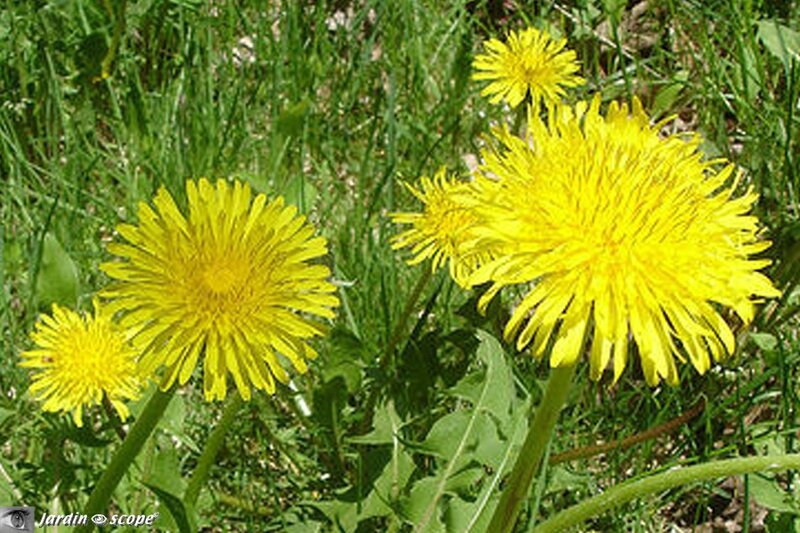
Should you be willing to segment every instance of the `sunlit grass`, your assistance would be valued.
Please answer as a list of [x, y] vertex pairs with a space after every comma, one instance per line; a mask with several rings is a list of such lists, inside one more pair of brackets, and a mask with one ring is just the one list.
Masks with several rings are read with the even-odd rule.
[[[554, 481], [541, 497], [545, 514], [654, 465], [774, 447], [796, 452], [798, 392], [797, 292], [800, 231], [798, 216], [800, 61], [775, 46], [775, 27], [798, 28], [800, 8], [787, 2], [661, 1], [626, 7], [624, 2], [458, 2], [446, 5], [433, 1], [299, 3], [156, 1], [128, 2], [124, 24], [100, 2], [16, 2], [0, 6], [0, 460], [14, 484], [0, 475], [0, 504], [20, 498], [39, 509], [79, 510], [118, 438], [111, 428], [89, 424], [80, 432], [57, 416], [42, 414], [27, 391], [29, 376], [16, 366], [39, 309], [50, 308], [38, 280], [65, 258], [44, 253], [45, 234], [55, 236], [77, 271], [78, 300], [60, 303], [90, 309], [92, 292], [107, 281], [98, 266], [111, 258], [105, 247], [119, 221], [134, 223], [137, 204], [165, 186], [183, 208], [185, 180], [234, 176], [269, 195], [281, 194], [305, 214], [329, 241], [329, 258], [341, 305], [329, 336], [315, 345], [320, 356], [290, 390], [280, 390], [275, 398], [255, 397], [236, 419], [197, 508], [208, 530], [264, 531], [317, 522], [331, 528], [325, 514], [302, 503], [334, 499], [341, 488], [357, 499], [368, 494], [386, 462], [389, 448], [351, 441], [373, 429], [373, 409], [382, 414], [388, 399], [404, 421], [404, 443], [421, 442], [438, 419], [463, 407], [446, 389], [483, 366], [476, 361], [473, 331], [479, 326], [497, 334], [513, 294], [492, 305], [486, 317], [476, 315], [471, 297], [440, 273], [427, 284], [391, 352], [385, 353], [422, 267], [410, 268], [390, 245], [398, 231], [387, 214], [410, 209], [415, 200], [402, 185], [443, 166], [466, 175], [484, 144], [482, 135], [507, 116], [479, 96], [481, 86], [470, 80], [472, 60], [485, 40], [531, 24], [569, 41], [581, 64], [588, 91], [600, 90], [605, 100], [638, 95], [656, 118], [676, 115], [669, 128], [701, 132], [706, 153], [724, 156], [741, 166], [761, 198], [755, 208], [772, 242], [773, 276], [785, 296], [756, 317], [756, 336], [741, 335], [739, 357], [701, 378], [683, 368], [679, 388], [664, 386], [651, 395], [638, 368], [628, 368], [617, 385], [590, 382], [583, 371], [552, 448], [552, 453], [632, 435], [682, 415], [701, 397], [711, 400], [702, 414], [669, 437], [550, 470]], [[180, 391], [115, 501], [126, 512], [152, 512], [159, 500], [142, 482], [180, 493], [221, 410], [201, 403], [202, 385]], [[687, 528], [713, 520], [720, 490], [711, 484], [641, 502], [598, 520], [592, 527], [602, 531], [655, 530], [670, 522]], [[538, 397], [547, 367], [523, 355], [508, 358], [519, 400]], [[744, 494], [722, 488], [740, 509], [744, 495], [763, 505], [770, 484], [750, 479]], [[363, 522], [361, 532], [401, 527], [396, 515], [375, 503], [380, 512]], [[124, 27], [106, 79], [100, 75], [117, 27]], [[416, 455], [414, 480], [434, 473], [433, 460]], [[794, 520], [786, 513], [770, 511], [775, 531]]]

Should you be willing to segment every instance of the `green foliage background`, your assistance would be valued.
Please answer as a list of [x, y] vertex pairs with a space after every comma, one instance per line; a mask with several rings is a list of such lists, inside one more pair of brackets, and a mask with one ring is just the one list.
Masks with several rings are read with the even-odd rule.
[[[483, 40], [531, 23], [570, 40], [589, 82], [582, 95], [601, 90], [605, 100], [639, 95], [655, 118], [675, 114], [674, 129], [700, 131], [708, 155], [728, 157], [748, 171], [746, 181], [761, 194], [757, 212], [773, 242], [771, 276], [784, 291], [783, 299], [765, 306], [750, 333], [741, 333], [739, 357], [701, 377], [683, 367], [681, 387], [649, 390], [634, 364], [613, 387], [608, 377], [595, 384], [581, 371], [552, 447], [553, 453], [631, 435], [681, 415], [701, 396], [708, 399], [704, 413], [673, 434], [623, 451], [552, 466], [533, 492], [547, 515], [632, 475], [691, 461], [770, 450], [798, 451], [798, 366], [800, 139], [800, 7], [780, 0], [518, 2], [514, 1], [332, 0], [327, 2], [156, 0], [33, 0], [0, 5], [0, 487], [0, 504], [22, 502], [52, 513], [78, 511], [119, 442], [111, 422], [98, 411], [95, 424], [78, 431], [66, 417], [43, 414], [26, 392], [29, 379], [16, 365], [36, 315], [55, 301], [88, 310], [93, 292], [106, 281], [98, 268], [117, 223], [135, 220], [135, 206], [164, 185], [182, 203], [186, 178], [235, 177], [298, 205], [328, 239], [342, 307], [309, 373], [271, 398], [258, 394], [237, 417], [194, 514], [183, 509], [179, 499], [222, 406], [204, 403], [196, 379], [176, 396], [158, 430], [115, 495], [117, 512], [163, 514], [158, 529], [221, 531], [480, 531], [512, 459], [513, 445], [524, 437], [527, 408], [537, 403], [548, 368], [493, 339], [514, 296], [507, 293], [483, 318], [475, 312], [474, 294], [465, 294], [442, 274], [425, 285], [408, 322], [402, 319], [422, 267], [409, 268], [388, 241], [396, 232], [386, 213], [415, 206], [400, 184], [444, 166], [466, 173], [480, 152], [482, 137], [504, 114], [479, 97], [469, 64]], [[627, 506], [588, 525], [598, 531], [656, 531], [731, 519], [775, 531], [800, 531], [797, 475], [778, 477], [751, 476], [742, 483], [689, 487]], [[524, 532], [532, 520], [528, 513], [519, 526]]]

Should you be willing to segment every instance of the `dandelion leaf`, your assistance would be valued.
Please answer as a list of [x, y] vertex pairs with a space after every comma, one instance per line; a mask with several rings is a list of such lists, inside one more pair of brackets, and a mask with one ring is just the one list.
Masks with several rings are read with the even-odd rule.
[[415, 525], [414, 531], [420, 533], [448, 533], [444, 523], [439, 515], [439, 508], [435, 505], [431, 506], [431, 496], [437, 492], [440, 481], [437, 477], [427, 477], [416, 482], [412, 488], [409, 495], [403, 502], [401, 508], [401, 512], [404, 518], [410, 523]]
[[793, 514], [800, 516], [800, 504], [782, 487], [774, 475], [766, 476], [762, 475], [750, 476], [750, 489], [753, 497], [759, 505], [776, 512]]
[[[167, 516], [161, 516], [156, 523], [161, 522], [158, 528], [171, 529], [176, 529], [181, 533], [197, 531], [196, 522], [192, 506], [185, 504], [181, 496], [185, 488], [186, 483], [181, 476], [177, 452], [173, 449], [165, 449], [157, 453], [143, 479], [143, 485], [151, 490], [168, 512]], [[165, 522], [172, 522], [167, 528]]]
[[79, 289], [78, 270], [72, 259], [55, 236], [48, 232], [43, 238], [41, 257], [36, 283], [36, 299], [40, 307], [46, 308], [55, 303], [70, 307], [76, 307]]
[[750, 332], [748, 335], [755, 345], [760, 349], [766, 351], [770, 351], [774, 350], [778, 346], [778, 342], [777, 338], [773, 335], [769, 333], [761, 332]]
[[760, 20], [758, 23], [757, 35], [759, 39], [770, 53], [782, 62], [787, 69], [790, 67], [792, 60], [796, 61], [800, 61], [800, 33], [788, 27], [771, 20]]
[[397, 502], [415, 467], [412, 457], [406, 451], [398, 437], [403, 423], [391, 402], [387, 402], [376, 411], [373, 430], [365, 435], [348, 439], [349, 443], [368, 445], [363, 454], [363, 473], [380, 472], [376, 478], [363, 480], [358, 487], [351, 487], [340, 493], [337, 500], [308, 503], [319, 510], [343, 531], [355, 531], [359, 523], [370, 518], [392, 515]]
[[448, 532], [468, 533], [485, 531], [499, 499], [501, 482], [510, 471], [517, 452], [521, 446], [527, 431], [527, 414], [529, 407], [529, 399], [526, 400], [516, 408], [509, 425], [513, 430], [506, 440], [495, 440], [485, 443], [476, 451], [476, 458], [486, 465], [494, 465], [486, 470], [487, 474], [474, 497], [466, 497], [462, 494], [450, 499], [445, 512], [445, 522]]
[[368, 433], [364, 435], [349, 438], [347, 442], [359, 444], [369, 444], [374, 445], [393, 444], [400, 429], [402, 422], [394, 407], [393, 402], [389, 401], [376, 411], [373, 421], [373, 429]]
[[[433, 531], [464, 532], [463, 525], [482, 523], [484, 511], [497, 490], [502, 473], [511, 467], [508, 463], [516, 437], [525, 433], [516, 426], [525, 425], [524, 410], [520, 410], [513, 377], [500, 343], [487, 333], [479, 333], [477, 356], [482, 366], [479, 370], [466, 376], [450, 390], [450, 396], [462, 401], [460, 406], [434, 423], [424, 440], [414, 445], [417, 451], [435, 457], [435, 467], [431, 475], [415, 483], [402, 505], [403, 518], [415, 526], [415, 531]], [[453, 512], [452, 504], [459, 508], [458, 513]]]
[[314, 205], [319, 196], [319, 189], [302, 174], [299, 174], [290, 178], [284, 189], [284, 198], [288, 204], [297, 206], [301, 213], [307, 213]]
[[510, 366], [506, 362], [504, 352], [499, 342], [492, 336], [484, 332], [478, 332], [480, 343], [477, 352], [477, 357], [485, 366], [485, 370], [468, 375], [455, 385], [451, 391], [452, 395], [470, 401], [477, 409], [481, 409], [495, 417], [501, 422], [507, 422], [514, 397], [514, 382]]
[[[407, 483], [414, 469], [414, 462], [410, 455], [398, 448], [382, 454], [378, 453], [370, 454], [373, 460], [380, 455], [389, 456], [389, 460], [385, 461], [378, 477], [371, 484], [367, 482], [361, 488], [351, 487], [339, 494], [336, 500], [317, 502], [308, 502], [308, 505], [315, 507], [343, 531], [356, 531], [359, 523], [370, 518], [391, 515], [402, 489]], [[359, 496], [364, 492], [368, 494], [359, 501]], [[373, 463], [368, 456], [367, 463]]]

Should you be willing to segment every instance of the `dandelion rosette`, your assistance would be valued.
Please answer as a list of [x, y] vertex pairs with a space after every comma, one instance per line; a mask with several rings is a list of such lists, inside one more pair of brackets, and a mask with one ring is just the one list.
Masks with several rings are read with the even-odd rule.
[[491, 39], [485, 43], [486, 53], [476, 56], [473, 62], [474, 80], [487, 80], [491, 82], [480, 92], [484, 96], [491, 96], [491, 103], [496, 104], [503, 100], [507, 101], [512, 107], [517, 107], [530, 93], [530, 101], [536, 108], [541, 100], [547, 103], [557, 101], [564, 93], [564, 88], [582, 85], [585, 80], [576, 74], [579, 69], [574, 50], [565, 50], [566, 39], [553, 40], [548, 33], [534, 28], [529, 28], [518, 32], [510, 30], [506, 44], [496, 39]]
[[317, 356], [307, 341], [323, 334], [323, 327], [314, 317], [333, 318], [338, 303], [328, 267], [309, 261], [327, 254], [326, 239], [314, 236], [315, 228], [280, 198], [270, 201], [261, 193], [252, 199], [248, 184], [203, 180], [187, 182], [188, 216], [184, 216], [166, 189], [159, 189], [152, 206], [141, 202], [138, 211], [139, 225], [122, 224], [116, 229], [128, 243], [111, 243], [108, 251], [126, 260], [103, 264], [103, 270], [116, 281], [102, 292], [119, 315], [121, 323], [134, 332], [133, 341], [142, 353], [139, 364], [142, 373], [149, 375], [165, 366], [161, 387], [166, 390], [176, 381], [186, 384], [203, 353], [204, 393], [207, 401], [226, 397], [228, 372], [243, 398], [250, 399], [250, 386], [273, 393], [276, 379], [284, 384], [290, 381], [282, 359], [286, 358], [299, 373], [307, 370], [306, 360]]
[[113, 323], [110, 314], [95, 301], [94, 314], [83, 315], [54, 303], [51, 315], [43, 314], [37, 322], [31, 335], [36, 347], [21, 354], [20, 367], [33, 369], [30, 391], [35, 398], [43, 402], [43, 410], [50, 412], [71, 412], [75, 425], [83, 427], [83, 408], [100, 404], [105, 396], [123, 420], [128, 417], [129, 411], [125, 402], [139, 397], [141, 381], [136, 372], [136, 354], [123, 333]]
[[688, 359], [701, 374], [710, 367], [710, 357], [717, 361], [734, 350], [734, 337], [720, 310], [730, 307], [745, 324], [752, 319], [757, 298], [779, 296], [769, 279], [757, 271], [771, 262], [748, 257], [768, 249], [770, 242], [758, 238], [758, 220], [747, 213], [758, 196], [749, 189], [739, 197], [733, 196], [742, 174], [724, 160], [704, 160], [699, 150], [700, 138], [689, 135], [658, 137], [662, 124], [651, 125], [638, 100], [630, 106], [612, 103], [604, 117], [599, 113], [600, 98], [571, 107], [551, 107], [546, 123], [531, 113], [526, 140], [499, 130], [497, 147], [484, 154], [485, 162], [478, 183], [484, 199], [480, 208], [485, 221], [480, 237], [502, 250], [495, 259], [471, 276], [470, 283], [494, 282], [481, 301], [482, 307], [504, 286], [529, 283], [530, 288], [521, 299], [505, 329], [506, 338], [515, 338], [519, 349], [529, 346], [540, 357], [552, 340], [551, 367], [574, 364], [589, 340], [591, 374], [596, 380], [612, 359], [616, 381], [625, 367], [629, 340], [635, 342], [647, 382], [653, 386], [663, 379], [673, 384], [678, 380], [675, 361]]
[[475, 204], [474, 191], [470, 184], [448, 176], [445, 168], [441, 168], [432, 178], [426, 176], [420, 177], [420, 188], [405, 184], [406, 188], [424, 205], [422, 212], [410, 212], [392, 213], [392, 218], [395, 223], [412, 226], [393, 238], [393, 249], [410, 247], [413, 257], [408, 261], [412, 266], [431, 258], [431, 268], [434, 272], [446, 262], [451, 276], [458, 284], [465, 287], [469, 276], [482, 264], [488, 261], [491, 256], [490, 251], [477, 249], [470, 245], [475, 236], [472, 230], [479, 222], [477, 214], [473, 208]]

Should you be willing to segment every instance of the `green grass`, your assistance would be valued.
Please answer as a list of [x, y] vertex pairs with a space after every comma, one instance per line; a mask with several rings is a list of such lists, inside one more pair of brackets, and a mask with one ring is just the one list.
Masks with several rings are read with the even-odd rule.
[[[431, 0], [296, 2], [142, 0], [127, 2], [37, 0], [0, 5], [0, 399], [0, 462], [12, 479], [13, 489], [0, 475], [0, 506], [10, 496], [40, 509], [78, 511], [119, 441], [107, 426], [77, 432], [66, 418], [42, 413], [26, 392], [29, 378], [16, 364], [38, 312], [48, 307], [50, 295], [36, 285], [43, 271], [44, 236], [55, 235], [78, 272], [78, 308], [89, 309], [93, 293], [107, 281], [97, 266], [110, 257], [104, 249], [119, 221], [136, 221], [136, 206], [163, 185], [183, 204], [185, 179], [233, 176], [298, 205], [330, 241], [330, 258], [343, 305], [308, 374], [270, 398], [258, 393], [235, 421], [197, 508], [205, 531], [335, 531], [337, 526], [309, 502], [363, 499], [387, 463], [390, 446], [353, 442], [378, 424], [387, 422], [389, 400], [404, 423], [402, 449], [413, 472], [393, 503], [362, 522], [359, 531], [407, 530], [402, 518], [414, 487], [440, 465], [416, 448], [437, 421], [465, 405], [446, 391], [464, 376], [480, 370], [471, 333], [479, 327], [495, 328], [502, 305], [482, 319], [474, 311], [474, 301], [441, 274], [429, 281], [391, 354], [386, 349], [422, 267], [408, 267], [389, 244], [397, 230], [386, 214], [415, 204], [402, 185], [445, 165], [466, 174], [465, 154], [477, 155], [490, 126], [502, 119], [502, 112], [480, 97], [469, 66], [482, 40], [530, 23], [570, 39], [588, 82], [581, 95], [600, 90], [606, 100], [637, 95], [660, 116], [676, 115], [675, 128], [701, 132], [708, 155], [727, 157], [746, 170], [745, 183], [761, 194], [756, 211], [772, 241], [770, 274], [786, 294], [757, 318], [756, 329], [770, 336], [741, 337], [741, 355], [701, 377], [684, 366], [680, 387], [649, 390], [634, 364], [617, 384], [591, 382], [583, 367], [551, 448], [552, 453], [635, 434], [678, 416], [705, 396], [707, 410], [673, 434], [622, 451], [552, 467], [547, 489], [535, 491], [547, 515], [618, 481], [662, 466], [767, 450], [798, 451], [798, 256], [800, 252], [800, 60], [796, 36], [778, 34], [768, 19], [798, 31], [800, 12], [797, 2], [653, 0], [636, 19], [626, 2], [435, 2]], [[769, 531], [798, 531], [798, 504], [781, 502], [792, 476], [767, 479], [750, 475], [739, 492], [715, 482], [648, 498], [599, 518], [590, 526], [599, 531], [656, 531], [709, 523], [731, 502], [743, 509], [747, 498], [766, 510]], [[205, 403], [196, 378], [185, 388], [114, 498], [120, 512], [153, 512], [159, 500], [143, 482], [180, 494], [222, 406]], [[515, 403], [539, 396], [548, 368], [519, 353], [505, 358], [516, 384]], [[120, 45], [110, 64], [108, 52], [118, 27]], [[300, 396], [313, 408], [309, 418], [297, 407]], [[785, 39], [794, 52], [783, 52], [775, 43]], [[110, 76], [101, 78], [105, 58]]]

